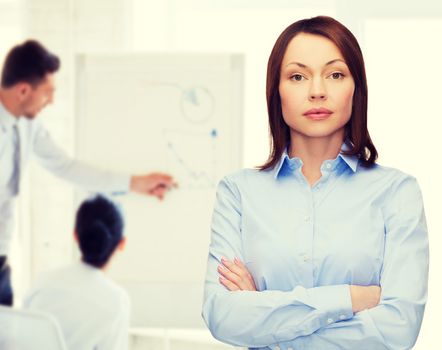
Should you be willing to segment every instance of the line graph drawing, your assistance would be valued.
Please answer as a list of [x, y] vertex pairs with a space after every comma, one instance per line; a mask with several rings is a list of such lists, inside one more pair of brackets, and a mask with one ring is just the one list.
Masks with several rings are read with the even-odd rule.
[[181, 188], [191, 188], [193, 189], [212, 188], [216, 186], [217, 174], [217, 151], [218, 133], [217, 129], [213, 128], [206, 132], [178, 130], [163, 130], [163, 135], [166, 145], [169, 171], [177, 178]]

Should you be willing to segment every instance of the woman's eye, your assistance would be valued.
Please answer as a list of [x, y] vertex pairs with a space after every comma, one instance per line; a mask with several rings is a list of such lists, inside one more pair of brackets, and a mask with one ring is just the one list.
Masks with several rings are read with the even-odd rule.
[[330, 75], [332, 78], [333, 79], [338, 80], [343, 78], [344, 76], [345, 75], [339, 72], [335, 72]]
[[303, 81], [301, 80], [306, 79], [300, 74], [293, 74], [291, 77], [292, 80], [299, 81]]

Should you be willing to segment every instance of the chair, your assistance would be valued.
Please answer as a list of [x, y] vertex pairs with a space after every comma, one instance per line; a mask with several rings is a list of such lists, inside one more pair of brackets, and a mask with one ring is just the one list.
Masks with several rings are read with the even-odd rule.
[[0, 306], [0, 350], [38, 350], [42, 349], [47, 350], [67, 350], [60, 327], [54, 318], [50, 315], [34, 311], [24, 310], [20, 310], [12, 308]]

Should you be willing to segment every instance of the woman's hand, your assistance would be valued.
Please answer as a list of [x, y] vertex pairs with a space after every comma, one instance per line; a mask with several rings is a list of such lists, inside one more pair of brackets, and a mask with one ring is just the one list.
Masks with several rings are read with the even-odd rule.
[[[252, 291], [256, 291], [256, 287], [252, 276], [243, 263], [239, 259], [235, 258], [233, 262], [232, 262], [222, 256], [221, 261], [222, 264], [218, 266], [218, 271], [221, 276], [219, 278], [220, 283], [225, 286], [228, 290], [233, 291], [243, 290]], [[378, 286], [366, 286], [350, 285], [350, 291], [352, 302], [352, 308], [354, 313], [372, 308], [378, 305], [380, 300], [381, 288]]]
[[249, 272], [246, 267], [239, 259], [235, 258], [233, 262], [230, 261], [223, 257], [222, 256], [221, 261], [222, 264], [218, 266], [218, 271], [221, 275], [219, 279], [220, 283], [225, 286], [228, 290], [232, 291], [245, 290], [252, 291], [256, 291], [256, 287], [253, 278]]
[[354, 313], [365, 310], [366, 309], [370, 309], [378, 305], [380, 300], [381, 288], [378, 286], [373, 285], [371, 286], [366, 286], [350, 285], [350, 291], [352, 302], [352, 308]]

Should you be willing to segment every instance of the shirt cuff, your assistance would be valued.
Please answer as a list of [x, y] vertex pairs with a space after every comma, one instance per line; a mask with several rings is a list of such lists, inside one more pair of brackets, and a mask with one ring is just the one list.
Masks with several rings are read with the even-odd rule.
[[352, 304], [350, 290], [350, 285], [333, 285], [331, 286], [323, 286], [309, 289], [309, 293], [314, 307], [325, 316], [321, 318], [321, 327], [325, 326], [335, 322], [347, 320], [353, 318]]
[[113, 174], [112, 177], [112, 181], [114, 190], [112, 191], [112, 195], [122, 195], [127, 194], [130, 190], [131, 175], [123, 174]]

